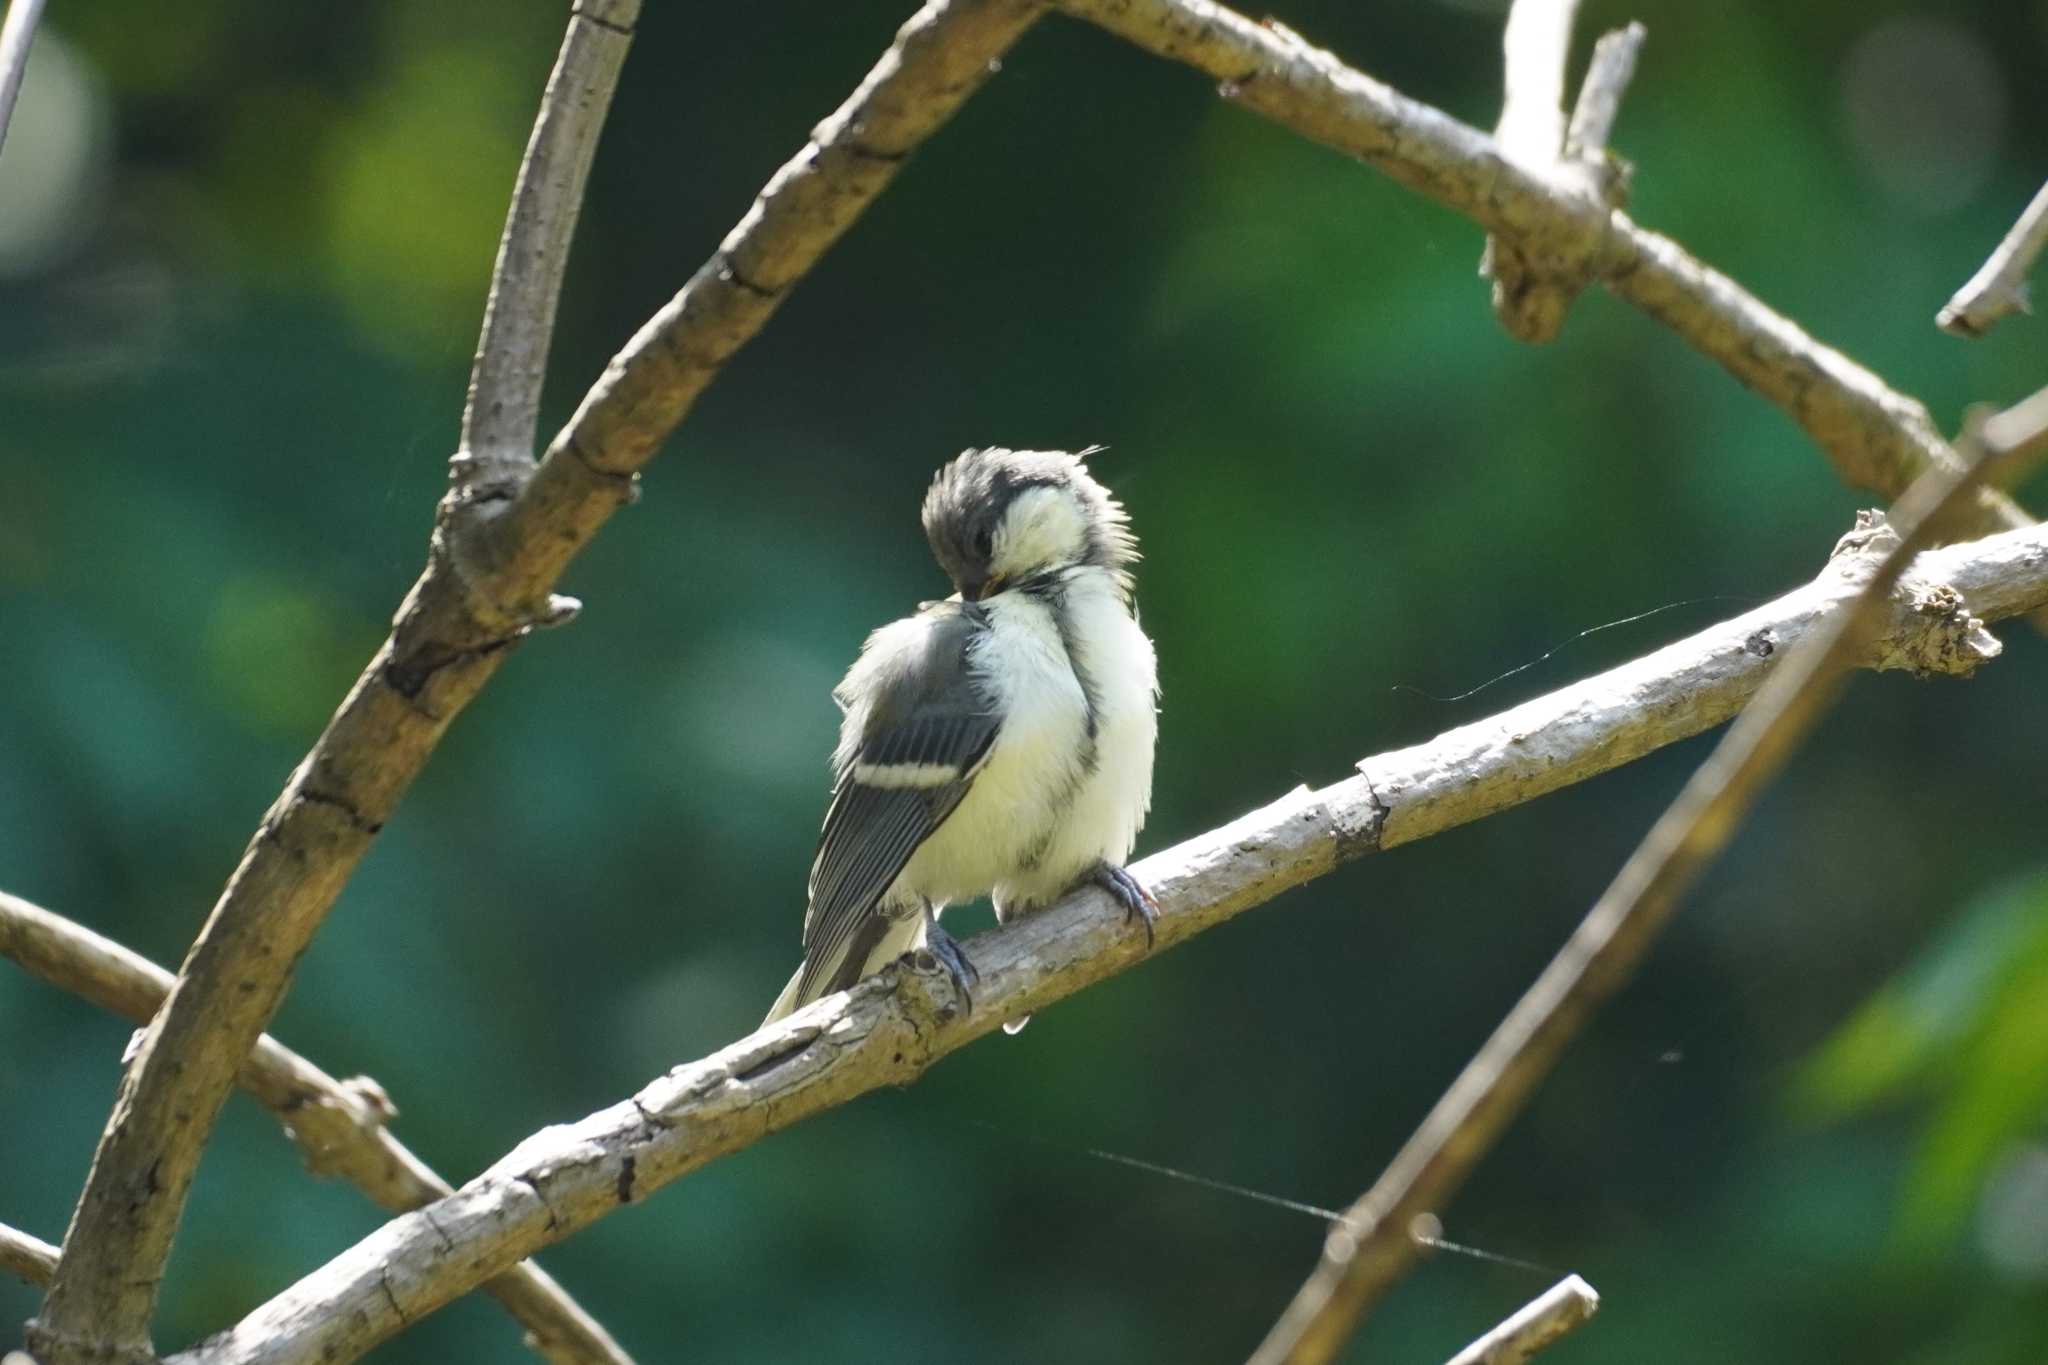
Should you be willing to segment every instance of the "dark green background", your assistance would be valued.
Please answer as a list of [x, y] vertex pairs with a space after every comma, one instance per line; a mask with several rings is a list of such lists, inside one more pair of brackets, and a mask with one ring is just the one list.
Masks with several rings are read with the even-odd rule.
[[[530, 642], [451, 734], [308, 953], [275, 1032], [336, 1073], [377, 1076], [400, 1104], [399, 1135], [454, 1179], [750, 1029], [791, 968], [836, 716], [826, 694], [868, 629], [942, 589], [914, 516], [929, 471], [965, 444], [1111, 445], [1096, 468], [1128, 502], [1147, 552], [1139, 583], [1166, 690], [1150, 851], [1350, 765], [1630, 657], [1808, 578], [1870, 494], [1846, 489], [1794, 425], [1649, 320], [1595, 293], [1548, 349], [1513, 344], [1490, 318], [1468, 223], [1220, 101], [1204, 82], [1071, 21], [1047, 19], [722, 376], [564, 586], [588, 603], [575, 627]], [[105, 166], [60, 250], [0, 280], [0, 884], [175, 964], [268, 802], [372, 647], [423, 557], [507, 191], [563, 17], [560, 5], [55, 2], [49, 30], [101, 83]], [[1443, 1256], [1418, 1270], [1358, 1339], [1355, 1360], [1436, 1361], [1570, 1269], [1606, 1304], [1557, 1360], [2037, 1362], [2048, 1342], [2048, 855], [2043, 848], [2048, 644], [2013, 625], [2005, 658], [1971, 683], [1862, 676], [1668, 935], [1448, 1211], [1448, 1237], [1545, 1266], [1543, 1272]], [[728, 1159], [549, 1252], [544, 1261], [643, 1361], [1238, 1360], [1311, 1265], [1317, 1221], [1090, 1159], [1098, 1147], [1325, 1205], [1361, 1190], [1600, 890], [1709, 743], [1701, 739], [1503, 817], [1348, 868], [882, 1094]], [[1930, 325], [2048, 171], [2048, 8], [2030, 3], [1598, 4], [1581, 32], [1641, 17], [1651, 36], [1616, 142], [1639, 166], [1633, 210], [1911, 394], [1951, 430], [1969, 402], [2016, 400], [2048, 378], [2048, 324], [2020, 319], [1971, 344]], [[548, 392], [551, 425], [880, 53], [909, 2], [650, 4], [594, 171]], [[308, 1179], [267, 1115], [237, 1097], [203, 1168], [163, 1300], [162, 1349], [226, 1323], [381, 1221], [352, 1189]], [[59, 1237], [111, 1097], [127, 1024], [0, 970], [0, 1220]], [[1498, 111], [1497, 5], [1294, 3], [1279, 17], [1407, 92], [1484, 126]], [[375, 1355], [382, 1362], [518, 1360], [517, 1332], [491, 1303], [470, 1299]], [[1440, 703], [1591, 625], [1708, 597], [1581, 644], [1466, 701]], [[19, 1323], [34, 1297], [1, 1283], [0, 1323]], [[30, 193], [11, 147], [0, 197]]]

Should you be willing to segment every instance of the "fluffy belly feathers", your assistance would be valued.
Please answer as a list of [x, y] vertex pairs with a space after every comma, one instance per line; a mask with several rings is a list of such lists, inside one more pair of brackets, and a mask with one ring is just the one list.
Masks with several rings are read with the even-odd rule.
[[960, 902], [993, 892], [1000, 914], [1013, 913], [1049, 902], [1102, 860], [1119, 864], [1128, 856], [1148, 808], [1156, 724], [1153, 649], [1110, 585], [1083, 580], [1067, 587], [1065, 637], [1048, 603], [1022, 594], [986, 602], [992, 624], [970, 665], [1003, 709], [1003, 725], [966, 797], [912, 858], [891, 889], [889, 901]]

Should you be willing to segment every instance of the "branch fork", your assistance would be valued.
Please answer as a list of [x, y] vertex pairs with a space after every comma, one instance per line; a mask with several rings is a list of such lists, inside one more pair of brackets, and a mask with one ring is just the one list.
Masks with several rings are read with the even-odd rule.
[[[1598, 44], [1569, 124], [1562, 110], [1562, 94], [1572, 26], [1579, 0], [1516, 0], [1504, 32], [1505, 96], [1496, 134], [1501, 156], [1549, 185], [1558, 198], [1583, 200], [1589, 211], [1608, 211], [1624, 206], [1632, 167], [1607, 151], [1607, 143], [1646, 31], [1639, 22], [1604, 36]], [[1490, 235], [1478, 271], [1493, 281], [1493, 312], [1511, 335], [1530, 343], [1548, 342], [1558, 335], [1571, 302], [1596, 277], [1597, 244], [1583, 237], [1563, 250], [1546, 250], [1527, 240], [1512, 242]]]
[[[608, 1109], [534, 1134], [446, 1200], [393, 1221], [277, 1296], [229, 1331], [175, 1358], [169, 1365], [307, 1365], [364, 1351], [497, 1271], [720, 1157], [876, 1088], [908, 1084], [933, 1063], [1024, 1013], [1035, 1012], [1153, 956], [1100, 891], [1086, 890], [974, 940], [981, 979], [969, 1014], [945, 974], [901, 963], [698, 1061], [674, 1069]], [[1144, 859], [1133, 869], [1160, 898], [1159, 952], [1350, 861], [1461, 825], [1612, 768], [1728, 719], [1787, 661], [1786, 651], [1825, 629], [1897, 551], [1873, 517], [1812, 581], [1780, 599], [1625, 665], [1423, 744], [1361, 762], [1358, 771], [1319, 789], [1300, 788], [1219, 828]], [[1946, 584], [1985, 619], [2003, 618], [2048, 602], [2048, 526], [1921, 554], [1912, 567], [1928, 584]], [[1891, 631], [1948, 629], [1896, 593], [1879, 604]], [[1888, 655], [1867, 649], [1854, 661], [1872, 667]], [[1956, 651], [1923, 651], [1935, 667]], [[1982, 660], [1955, 656], [1958, 672]]]
[[909, 153], [987, 79], [994, 62], [1041, 14], [1036, 0], [928, 0], [854, 94], [777, 176], [706, 266], [625, 345], [536, 465], [530, 461], [541, 370], [581, 184], [638, 0], [578, 0], [527, 151], [500, 252], [451, 489], [441, 504], [425, 570], [401, 604], [391, 630], [257, 829], [128, 1070], [68, 1230], [53, 1287], [27, 1334], [44, 1365], [147, 1361], [158, 1287], [200, 1158], [229, 1089], [289, 988], [291, 973], [360, 860], [453, 721], [528, 632], [570, 618], [575, 603], [552, 592], [570, 562], [633, 492], [635, 475], [788, 290], [856, 219]]
[[1870, 513], [1839, 543], [1821, 580], [1834, 601], [1781, 662], [1642, 841], [1554, 957], [1435, 1104], [1374, 1184], [1350, 1208], [1326, 1241], [1322, 1258], [1252, 1358], [1253, 1365], [1327, 1365], [1340, 1353], [1358, 1324], [1415, 1260], [1412, 1219], [1445, 1207], [1548, 1074], [1590, 1015], [1629, 980], [1702, 871], [1727, 847], [1741, 821], [1843, 688], [1848, 669], [1869, 663], [1869, 640], [1897, 600], [1895, 589], [1948, 512], [1998, 463], [2048, 439], [2048, 389], [1997, 419], [1977, 418], [1959, 443], [1961, 468], [1922, 474], [1898, 505], [1899, 532]]
[[[723, 364], [1042, 11], [1038, 0], [929, 0], [850, 98], [772, 180], [715, 254], [622, 350], [536, 464], [531, 456], [544, 355], [564, 250], [596, 131], [638, 0], [579, 0], [514, 196], [459, 447], [424, 574], [402, 605], [391, 632], [257, 831], [125, 1077], [31, 1342], [49, 1362], [151, 1360], [147, 1323], [185, 1195], [220, 1104], [282, 998], [295, 963], [361, 856], [453, 720], [523, 635], [574, 615], [552, 588], [573, 557], [634, 492], [634, 479]], [[1155, 52], [1202, 68], [1246, 106], [1371, 163], [1513, 244], [1494, 272], [1517, 334], [1553, 335], [1572, 293], [1596, 277], [1785, 409], [1853, 480], [1897, 495], [1919, 471], [1960, 466], [1922, 408], [1618, 210], [1626, 178], [1603, 151], [1635, 44], [1602, 45], [1569, 125], [1561, 118], [1563, 53], [1577, 0], [1517, 0], [1516, 17], [1539, 39], [1525, 63], [1509, 41], [1510, 97], [1527, 71], [1536, 91], [1527, 150], [1505, 112], [1498, 142], [1351, 69], [1277, 24], [1258, 25], [1209, 0], [1052, 0]], [[941, 978], [899, 969], [670, 1076], [582, 1123], [537, 1134], [479, 1180], [382, 1230], [181, 1361], [348, 1359], [528, 1253], [720, 1154], [881, 1084], [905, 1083], [938, 1056], [1131, 964], [1144, 955], [1093, 897], [1077, 896], [991, 938], [981, 1012], [963, 1016]], [[1375, 761], [1322, 791], [1303, 790], [1146, 863], [1166, 905], [1158, 934], [1164, 947], [1352, 858], [1484, 815], [1728, 718], [1758, 686], [1779, 641], [1811, 631], [1841, 593], [1823, 583], [1725, 626], [1703, 658], [1677, 645], [1583, 687]], [[1977, 618], [2041, 605], [2048, 558], [2041, 531], [2025, 529], [1957, 549], [1908, 613], [1946, 643], [1897, 652], [1897, 668], [1964, 672], [1996, 651]], [[2011, 501], [1984, 494], [1973, 527], [2024, 525]], [[1683, 713], [1657, 714], [1634, 688], [1649, 682], [1684, 700]], [[374, 1096], [340, 1102], [359, 1133], [377, 1120]], [[521, 225], [543, 246], [527, 272]], [[1517, 765], [1548, 744], [1542, 772]]]

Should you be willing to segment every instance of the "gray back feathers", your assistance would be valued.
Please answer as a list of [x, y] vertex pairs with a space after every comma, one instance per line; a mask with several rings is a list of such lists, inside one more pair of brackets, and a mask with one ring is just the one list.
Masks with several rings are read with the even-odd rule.
[[939, 603], [872, 636], [839, 695], [850, 721], [835, 760], [834, 793], [811, 872], [804, 938], [806, 954], [795, 997], [798, 1003], [852, 985], [886, 926], [876, 906], [911, 857], [965, 795], [974, 771], [994, 740], [1000, 719], [967, 670], [967, 656], [985, 625], [976, 609], [957, 603]]

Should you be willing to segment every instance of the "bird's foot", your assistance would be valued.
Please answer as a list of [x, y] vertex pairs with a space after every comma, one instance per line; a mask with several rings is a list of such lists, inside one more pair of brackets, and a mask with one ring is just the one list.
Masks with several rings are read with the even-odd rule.
[[1104, 862], [1095, 867], [1090, 879], [1107, 892], [1125, 909], [1126, 921], [1136, 918], [1142, 922], [1146, 934], [1148, 951], [1153, 947], [1155, 940], [1155, 924], [1160, 912], [1158, 904], [1152, 893], [1125, 868]]
[[924, 950], [938, 967], [943, 968], [962, 1000], [965, 1014], [973, 1011], [973, 1002], [970, 985], [979, 983], [980, 975], [956, 939], [940, 927], [935, 917], [927, 914]]

